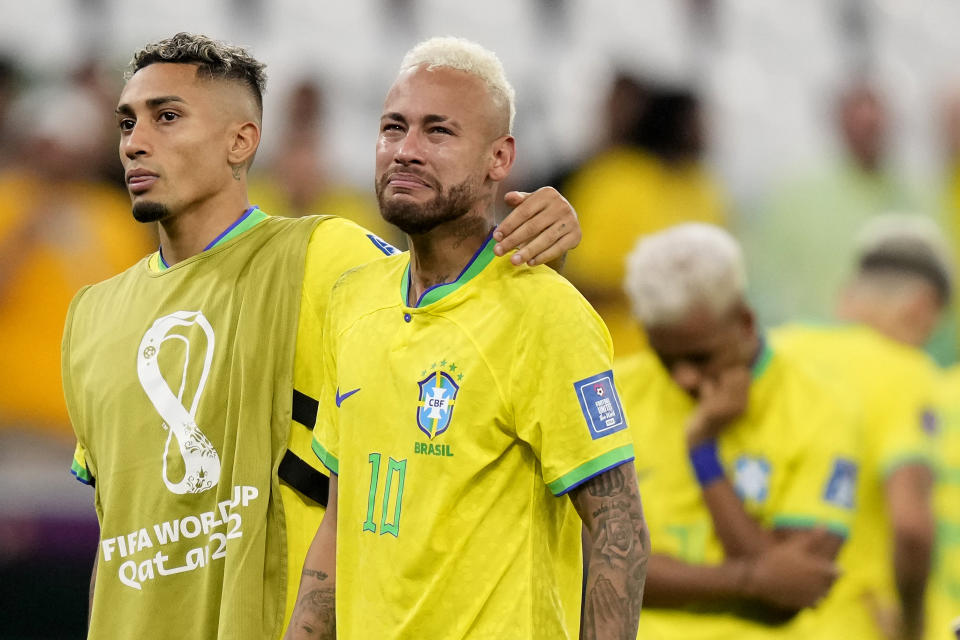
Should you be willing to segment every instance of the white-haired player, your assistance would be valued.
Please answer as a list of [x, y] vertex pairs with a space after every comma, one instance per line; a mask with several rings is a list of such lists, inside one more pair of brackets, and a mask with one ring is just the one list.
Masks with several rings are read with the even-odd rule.
[[835, 575], [832, 560], [845, 537], [852, 510], [857, 469], [848, 418], [828, 391], [790, 360], [770, 348], [759, 331], [746, 296], [743, 256], [735, 240], [718, 226], [687, 223], [641, 239], [628, 259], [626, 286], [637, 319], [648, 336], [651, 349], [618, 362], [616, 372], [631, 423], [638, 473], [653, 542], [639, 638], [778, 638], [794, 632], [788, 620], [798, 610], [815, 604], [827, 591]]

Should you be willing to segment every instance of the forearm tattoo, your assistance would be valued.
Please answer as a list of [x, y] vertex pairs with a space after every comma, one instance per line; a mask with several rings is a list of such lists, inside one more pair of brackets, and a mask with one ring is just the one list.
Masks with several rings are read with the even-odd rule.
[[[333, 640], [336, 636], [335, 625], [335, 586], [320, 586], [316, 588], [308, 588], [295, 607], [290, 626], [290, 634], [293, 638]], [[325, 582], [329, 576], [324, 572], [305, 568], [302, 575], [311, 577], [320, 582]]]
[[640, 613], [649, 547], [649, 542], [636, 483], [628, 482], [629, 476], [623, 464], [585, 483], [586, 495], [581, 490], [575, 499], [582, 514], [589, 513], [593, 521], [587, 524], [592, 543], [589, 549], [587, 586], [582, 617], [582, 639], [597, 640], [610, 638], [634, 640]]

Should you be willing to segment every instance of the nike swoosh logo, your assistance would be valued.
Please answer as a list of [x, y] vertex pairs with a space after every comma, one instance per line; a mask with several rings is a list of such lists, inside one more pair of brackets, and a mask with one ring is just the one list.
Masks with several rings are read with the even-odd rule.
[[337, 387], [336, 394], [336, 404], [339, 409], [343, 401], [358, 392], [360, 388], [355, 389], [347, 392], [341, 395]]

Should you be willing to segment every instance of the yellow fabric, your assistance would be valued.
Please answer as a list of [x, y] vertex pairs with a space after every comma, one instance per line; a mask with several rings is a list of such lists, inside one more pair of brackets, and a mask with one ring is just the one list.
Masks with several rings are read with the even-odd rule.
[[[349, 221], [331, 217], [319, 225], [311, 235], [306, 251], [297, 333], [296, 352], [293, 364], [293, 387], [314, 398], [318, 397], [321, 375], [319, 352], [327, 301], [334, 282], [346, 269], [385, 255], [371, 239], [369, 232]], [[286, 576], [283, 601], [283, 625], [289, 620], [295, 600], [303, 561], [323, 514], [324, 509], [280, 480], [279, 489], [286, 532]], [[295, 422], [290, 425], [287, 445], [300, 459], [325, 472], [310, 449], [312, 435], [310, 430]], [[74, 471], [80, 476], [84, 470], [91, 475], [85, 448], [79, 443], [74, 456]], [[154, 273], [161, 272], [158, 255], [155, 251], [147, 260], [147, 268]], [[283, 398], [284, 405], [289, 406], [290, 398]]]
[[791, 325], [770, 333], [777, 348], [793, 355], [809, 366], [812, 373], [838, 392], [862, 419], [861, 472], [856, 502], [857, 508], [850, 539], [839, 559], [842, 575], [818, 613], [820, 627], [833, 629], [836, 637], [846, 639], [852, 619], [860, 619], [867, 628], [862, 631], [864, 640], [884, 638], [879, 625], [869, 623], [878, 615], [875, 610], [896, 607], [897, 597], [893, 573], [893, 536], [885, 495], [885, 481], [901, 466], [907, 464], [931, 465], [932, 441], [928, 432], [935, 422], [936, 368], [928, 356], [919, 350], [894, 341], [863, 325], [829, 326]]
[[[269, 218], [244, 234], [159, 272], [149, 270], [146, 258], [120, 275], [82, 290], [72, 302], [65, 329], [62, 353], [65, 396], [85, 465], [95, 478], [95, 503], [100, 524], [100, 546], [89, 638], [116, 638], [135, 628], [141, 638], [200, 637], [266, 638], [277, 636], [282, 628], [287, 567], [284, 519], [277, 502], [278, 482], [274, 470], [285, 452], [289, 436], [294, 352], [306, 248], [318, 220]], [[263, 340], [264, 327], [270, 327], [270, 341]]]
[[617, 147], [602, 153], [587, 161], [564, 185], [565, 195], [577, 211], [583, 234], [581, 244], [568, 255], [563, 272], [588, 298], [609, 328], [618, 357], [636, 351], [645, 341], [637, 323], [632, 320], [627, 299], [622, 288], [626, 258], [641, 235], [652, 233], [682, 222], [695, 221], [722, 224], [726, 223], [726, 205], [719, 186], [700, 165], [690, 165], [669, 167], [655, 157], [643, 151], [626, 147]]
[[[59, 435], [70, 435], [70, 427], [60, 387], [60, 358], [59, 343], [70, 300], [80, 288], [111, 276], [132, 265], [150, 250], [152, 242], [146, 228], [132, 220], [129, 201], [123, 193], [110, 186], [92, 183], [74, 183], [51, 186], [49, 182], [19, 174], [10, 173], [0, 176], [0, 246], [13, 241], [12, 251], [27, 250], [21, 262], [15, 266], [5, 263], [0, 281], [0, 330], [4, 345], [0, 357], [0, 427], [38, 427]], [[57, 211], [58, 217], [37, 235], [29, 239], [15, 239], [35, 217], [54, 215], [49, 209]]]
[[[576, 627], [570, 628], [581, 592], [580, 527], [571, 526], [572, 502], [557, 495], [610, 466], [630, 460], [632, 448], [622, 412], [600, 426], [610, 432], [593, 439], [575, 384], [611, 369], [612, 350], [609, 336], [598, 316], [570, 284], [545, 267], [515, 268], [505, 259], [492, 257], [490, 243], [473, 264], [491, 260], [480, 272], [438, 300], [417, 308], [407, 307], [400, 291], [409, 255], [381, 260], [346, 274], [333, 291], [324, 338], [325, 385], [314, 448], [326, 465], [339, 473], [337, 614], [339, 638], [447, 638], [577, 638]], [[602, 396], [619, 407], [610, 377]]]
[[955, 366], [942, 375], [940, 391], [942, 420], [936, 441], [937, 482], [934, 495], [934, 502], [937, 521], [937, 545], [934, 557], [934, 567], [927, 593], [927, 613], [926, 640], [955, 640], [950, 630], [951, 623], [960, 616], [960, 367]]
[[371, 192], [358, 190], [342, 185], [331, 186], [320, 193], [301, 211], [291, 200], [280, 184], [261, 174], [252, 178], [249, 188], [249, 201], [264, 210], [283, 215], [296, 216], [302, 214], [332, 214], [358, 224], [394, 244], [403, 240], [397, 229], [385, 222], [379, 212], [376, 200], [371, 196]]
[[[336, 280], [346, 271], [356, 266], [386, 256], [369, 238], [370, 232], [354, 223], [341, 218], [333, 218], [323, 223], [312, 236], [307, 250], [294, 365], [294, 388], [312, 398], [319, 399], [323, 378], [321, 362], [322, 332], [330, 293]], [[282, 482], [280, 487], [287, 527], [287, 548], [289, 573], [287, 577], [285, 625], [289, 622], [295, 603], [304, 559], [323, 516], [324, 508]], [[311, 449], [312, 431], [295, 422], [291, 426], [288, 448], [302, 460], [328, 476], [328, 473]]]
[[[803, 528], [822, 524], [841, 534], [852, 519], [851, 509], [843, 504], [843, 492], [832, 495], [829, 489], [839, 461], [855, 462], [852, 430], [845, 425], [849, 418], [830, 393], [784, 355], [773, 351], [766, 367], [753, 379], [746, 413], [722, 431], [717, 445], [727, 475], [744, 500], [745, 510], [765, 528]], [[618, 360], [616, 370], [635, 445], [637, 469], [653, 553], [668, 555], [690, 564], [717, 565], [725, 556], [688, 458], [683, 429], [694, 408], [693, 400], [676, 385], [651, 351], [646, 351]], [[641, 616], [638, 638], [685, 639], [769, 638], [793, 637], [794, 629], [747, 620], [751, 610], [745, 605], [722, 612], [645, 608]]]

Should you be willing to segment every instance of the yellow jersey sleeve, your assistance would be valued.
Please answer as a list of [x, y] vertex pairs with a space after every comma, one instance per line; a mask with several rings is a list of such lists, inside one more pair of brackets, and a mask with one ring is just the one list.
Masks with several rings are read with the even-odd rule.
[[395, 248], [364, 228], [344, 218], [332, 217], [321, 222], [313, 232], [308, 246], [298, 331], [294, 375], [293, 424], [289, 444], [290, 451], [319, 470], [324, 470], [311, 451], [313, 430], [317, 422], [319, 406], [320, 402], [324, 378], [321, 355], [324, 322], [327, 315], [327, 306], [334, 283], [345, 272], [357, 266], [397, 252]]
[[877, 455], [878, 467], [881, 477], [885, 479], [902, 466], [913, 464], [932, 466], [934, 441], [932, 437], [940, 421], [935, 399], [936, 381], [935, 373], [932, 367], [923, 367], [911, 376], [901, 376], [899, 388], [888, 396], [881, 398], [886, 407], [877, 413], [882, 419], [877, 436]]
[[540, 462], [545, 480], [553, 494], [562, 495], [596, 475], [633, 458], [633, 447], [627, 427], [627, 419], [614, 382], [611, 339], [603, 323], [587, 302], [563, 281], [564, 290], [550, 297], [551, 309], [529, 307], [521, 324], [510, 380], [518, 437], [529, 444]]
[[804, 432], [804, 443], [794, 448], [792, 454], [784, 455], [784, 461], [790, 467], [789, 480], [772, 507], [774, 527], [806, 528], [822, 525], [837, 535], [847, 536], [853, 519], [860, 471], [860, 460], [858, 452], [861, 427], [856, 415], [835, 399], [826, 387], [819, 388], [809, 387], [803, 405], [811, 407], [806, 414], [809, 429]]
[[82, 445], [77, 443], [73, 457], [71, 468], [71, 472], [80, 482], [92, 486], [95, 484], [95, 479], [88, 467], [86, 461], [86, 452]]
[[333, 474], [339, 475], [339, 414], [336, 410], [339, 406], [339, 394], [336, 385], [337, 375], [336, 364], [337, 343], [339, 339], [338, 319], [340, 315], [337, 291], [339, 287], [334, 287], [330, 299], [328, 311], [324, 324], [322, 345], [319, 362], [322, 372], [322, 378], [319, 395], [319, 411], [311, 445], [317, 459]]

